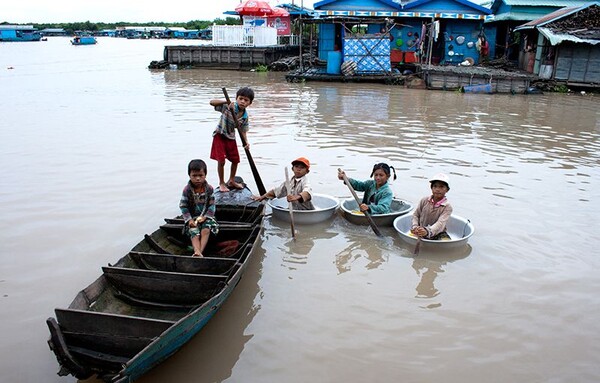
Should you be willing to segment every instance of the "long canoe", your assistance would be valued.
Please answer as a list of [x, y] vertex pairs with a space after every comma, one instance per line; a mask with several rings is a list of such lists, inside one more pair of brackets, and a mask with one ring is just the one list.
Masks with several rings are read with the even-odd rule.
[[247, 267], [260, 236], [264, 214], [264, 205], [252, 201], [250, 190], [245, 189], [225, 194], [215, 193], [217, 200], [216, 218], [220, 223], [220, 232], [215, 236], [211, 236], [203, 258], [194, 258], [189, 238], [182, 233], [183, 221], [180, 216], [167, 220], [154, 232], [143, 239], [113, 265], [104, 266], [99, 278], [80, 292], [67, 308], [55, 308], [55, 316], [46, 320], [50, 333], [49, 345], [60, 365], [59, 375], [72, 375], [79, 379], [86, 379], [93, 375], [107, 382], [132, 382], [173, 354], [203, 328], [230, 295]]

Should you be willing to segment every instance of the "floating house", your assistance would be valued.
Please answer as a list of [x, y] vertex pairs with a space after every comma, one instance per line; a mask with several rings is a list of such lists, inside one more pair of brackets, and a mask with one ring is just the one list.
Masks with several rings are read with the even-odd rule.
[[128, 26], [124, 27], [116, 27], [116, 36], [121, 37], [125, 37], [129, 39], [140, 39], [159, 38], [164, 36], [166, 29], [165, 27], [151, 26]]
[[69, 34], [62, 28], [47, 28], [40, 30], [41, 35], [45, 37], [46, 36], [66, 36]]
[[28, 25], [0, 25], [0, 41], [20, 42], [27, 41], [40, 41], [42, 37], [41, 33], [32, 26]]
[[558, 80], [570, 85], [600, 87], [600, 3], [596, 2], [581, 6], [564, 8], [515, 28], [527, 45], [532, 47], [528, 53], [520, 62], [520, 67], [543, 78]]
[[520, 46], [520, 40], [512, 33], [516, 27], [533, 20], [541, 18], [553, 12], [565, 7], [581, 6], [589, 3], [590, 0], [494, 0], [491, 5], [491, 10], [494, 15], [493, 19], [486, 21], [487, 24], [496, 28], [496, 42], [495, 44], [497, 48], [496, 57], [504, 57], [511, 61], [517, 62], [519, 56], [519, 52], [529, 48], [525, 46]]
[[393, 64], [421, 63], [458, 65], [467, 62], [471, 65], [479, 63], [482, 57], [478, 42], [482, 38], [488, 41], [488, 50], [484, 52], [491, 56], [494, 52], [495, 28], [486, 28], [484, 21], [492, 19], [491, 10], [466, 0], [415, 0], [402, 4], [388, 0], [367, 0], [363, 1], [341, 0], [325, 0], [314, 4], [314, 19], [306, 21], [318, 24], [318, 55], [320, 59], [329, 61], [336, 60], [342, 63], [349, 61], [358, 62], [357, 73], [376, 72], [382, 73], [389, 72]]
[[[280, 7], [271, 8], [268, 3], [254, 0], [247, 0], [236, 6], [234, 14], [241, 16], [243, 25], [213, 25], [210, 30], [211, 44], [202, 44], [191, 46], [168, 46], [164, 47], [163, 61], [169, 64], [189, 66], [225, 69], [249, 69], [261, 65], [268, 65], [283, 58], [298, 55], [299, 49], [297, 42], [300, 38], [291, 33], [291, 17], [288, 11]], [[231, 10], [225, 14], [233, 14]]]

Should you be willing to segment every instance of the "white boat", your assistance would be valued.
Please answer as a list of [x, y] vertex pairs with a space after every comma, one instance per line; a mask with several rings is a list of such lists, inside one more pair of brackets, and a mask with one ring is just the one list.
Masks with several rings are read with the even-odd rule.
[[[294, 224], [311, 224], [325, 221], [333, 216], [340, 204], [337, 198], [327, 195], [314, 193], [312, 196], [312, 200], [315, 210], [293, 210]], [[272, 208], [273, 216], [275, 218], [283, 221], [290, 222], [290, 217], [288, 203], [286, 197], [274, 199], [268, 201], [268, 205]]]
[[[391, 226], [396, 218], [405, 214], [412, 210], [413, 204], [409, 201], [398, 198], [394, 198], [391, 205], [392, 213], [382, 214], [370, 214], [377, 226]], [[341, 205], [341, 209], [345, 218], [350, 222], [357, 225], [368, 225], [369, 223], [366, 217], [359, 209], [355, 199], [351, 198], [343, 201]]]
[[[474, 233], [475, 229], [472, 223], [468, 220], [459, 216], [452, 215], [448, 221], [446, 226], [446, 230], [451, 239], [449, 240], [436, 240], [422, 239], [422, 244], [420, 245], [424, 248], [454, 248], [463, 246], [467, 244], [468, 240]], [[410, 231], [412, 224], [412, 215], [407, 215], [396, 218], [392, 224], [403, 240], [409, 244], [416, 245], [417, 239]]]

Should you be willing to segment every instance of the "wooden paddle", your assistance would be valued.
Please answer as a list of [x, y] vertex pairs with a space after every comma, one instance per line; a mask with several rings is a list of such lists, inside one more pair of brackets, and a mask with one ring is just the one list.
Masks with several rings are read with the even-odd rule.
[[[353, 196], [359, 207], [360, 208], [361, 203], [362, 203], [355, 191], [352, 187], [347, 177], [343, 171], [343, 170], [338, 168], [338, 173], [339, 171], [342, 175], [344, 181]], [[370, 225], [377, 236], [381, 237], [382, 235], [380, 231], [375, 223], [372, 218], [370, 213], [367, 211], [363, 212], [367, 219]]]
[[413, 254], [416, 256], [418, 256], [420, 249], [421, 244], [422, 242], [422, 238], [419, 236], [417, 236], [417, 242], [416, 242]]
[[[252, 173], [260, 195], [265, 195], [266, 191], [265, 187], [259, 174], [250, 152], [247, 146], [247, 142], [239, 129], [239, 122], [235, 110], [232, 113], [239, 135], [241, 141], [247, 158], [251, 168]], [[222, 90], [227, 102], [228, 106], [232, 103], [228, 95], [227, 91], [225, 87], [223, 87]]]
[[[290, 215], [291, 230], [293, 239], [295, 240], [294, 218], [293, 215], [293, 204], [292, 202], [288, 202], [289, 213]], [[285, 171], [285, 177], [286, 181], [287, 195], [292, 194], [291, 184], [288, 173], [288, 169], [286, 166]]]

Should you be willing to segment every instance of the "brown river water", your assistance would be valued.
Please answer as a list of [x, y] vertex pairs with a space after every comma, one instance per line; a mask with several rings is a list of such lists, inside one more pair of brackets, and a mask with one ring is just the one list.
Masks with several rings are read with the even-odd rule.
[[[476, 230], [467, 247], [450, 252], [422, 251], [417, 258], [392, 228], [383, 228], [382, 240], [365, 227], [354, 226], [339, 216], [327, 223], [298, 227], [297, 241], [290, 240], [289, 225], [268, 216], [260, 247], [244, 277], [226, 304], [200, 333], [178, 353], [139, 380], [143, 382], [588, 382], [600, 381], [600, 297], [599, 204], [594, 193], [600, 188], [600, 98], [591, 94], [482, 95], [408, 89], [377, 84], [285, 83], [284, 74], [205, 70], [147, 70], [150, 61], [161, 59], [164, 45], [181, 42], [101, 38], [96, 46], [71, 46], [66, 37], [35, 43], [0, 43], [0, 210], [0, 338], [0, 382], [73, 382], [75, 378], [57, 376], [58, 364], [46, 343], [48, 332], [45, 322], [55, 307], [66, 307], [78, 291], [93, 281], [107, 263], [114, 262], [168, 217], [177, 215], [180, 193], [187, 180], [187, 164], [191, 158], [204, 158], [209, 164], [208, 182], [217, 185], [216, 165], [209, 157], [211, 134], [219, 115], [210, 108], [209, 99], [222, 98], [221, 87], [232, 93], [241, 86], [253, 86], [257, 96], [249, 111], [251, 152], [267, 189], [282, 182], [288, 162], [301, 155], [312, 161], [310, 176], [314, 191], [346, 199], [351, 195], [335, 174], [339, 166], [352, 178], [368, 179], [373, 163], [384, 161], [395, 167], [399, 178], [391, 184], [396, 196], [416, 202], [429, 193], [428, 177], [440, 171], [450, 175], [450, 198], [456, 214], [471, 220]], [[255, 191], [255, 184], [243, 151], [239, 173]]]

